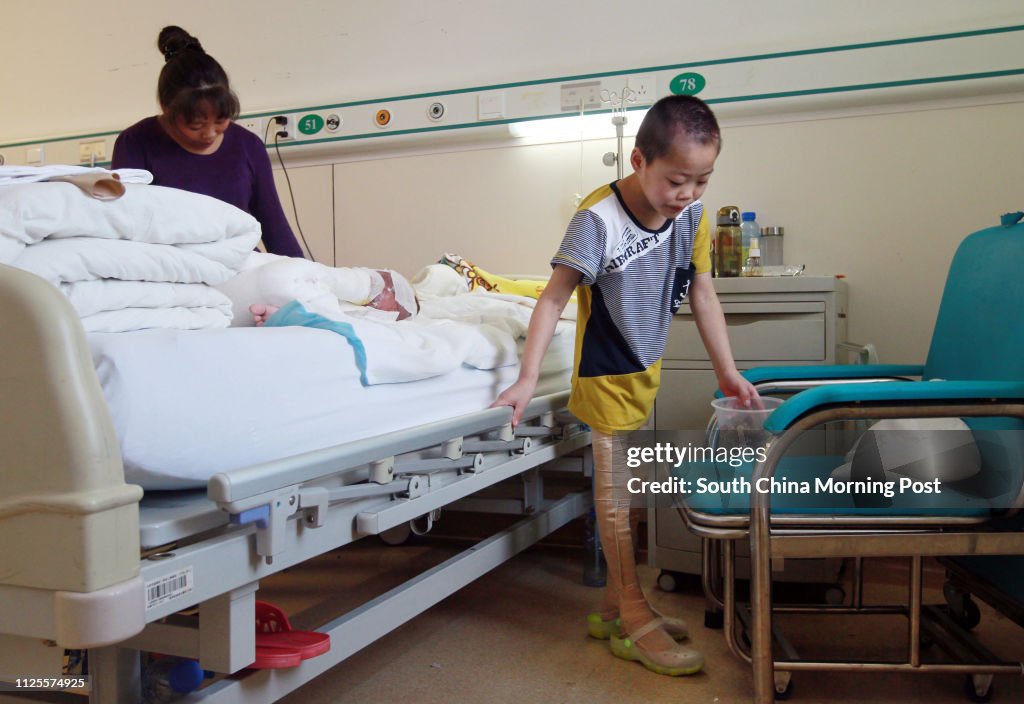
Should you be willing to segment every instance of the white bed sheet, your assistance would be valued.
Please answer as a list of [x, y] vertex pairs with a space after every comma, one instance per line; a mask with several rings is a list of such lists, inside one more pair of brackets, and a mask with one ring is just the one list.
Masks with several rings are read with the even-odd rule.
[[[518, 364], [487, 371], [463, 367], [445, 375], [415, 382], [362, 386], [349, 342], [330, 331], [298, 327], [279, 328], [238, 328], [190, 331], [156, 330], [88, 335], [96, 369], [119, 436], [126, 480], [149, 489], [178, 489], [203, 486], [213, 474], [481, 410], [489, 406], [504, 387], [516, 380]], [[538, 396], [569, 388], [574, 341], [574, 323], [562, 322], [544, 360]]]

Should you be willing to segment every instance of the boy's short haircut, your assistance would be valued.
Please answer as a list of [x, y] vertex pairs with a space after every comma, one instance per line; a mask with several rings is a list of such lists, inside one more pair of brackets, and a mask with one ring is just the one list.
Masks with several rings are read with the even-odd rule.
[[693, 96], [673, 95], [662, 98], [651, 107], [641, 124], [636, 137], [635, 146], [648, 162], [656, 160], [669, 152], [672, 143], [680, 133], [698, 144], [704, 145], [715, 143], [721, 148], [721, 134], [715, 115], [705, 102]]

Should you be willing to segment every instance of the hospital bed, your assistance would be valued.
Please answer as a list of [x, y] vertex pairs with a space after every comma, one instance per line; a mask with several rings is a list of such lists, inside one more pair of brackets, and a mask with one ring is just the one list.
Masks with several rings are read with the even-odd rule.
[[[1024, 540], [1020, 510], [1024, 503], [1024, 326], [1024, 286], [1016, 267], [1024, 253], [1024, 226], [1020, 213], [1003, 216], [1001, 224], [972, 234], [963, 241], [952, 260], [926, 364], [755, 369], [745, 374], [764, 395], [783, 395], [786, 399], [764, 423], [773, 434], [764, 459], [744, 469], [753, 487], [760, 480], [794, 481], [829, 476], [843, 458], [798, 456], [790, 452], [802, 438], [825, 427], [883, 419], [960, 418], [971, 428], [982, 462], [969, 490], [953, 482], [939, 496], [918, 494], [893, 499], [888, 506], [869, 507], [848, 497], [818, 493], [796, 496], [777, 491], [754, 491], [727, 504], [714, 497], [682, 496], [678, 508], [686, 523], [705, 541], [704, 583], [710, 602], [723, 610], [725, 635], [733, 652], [753, 665], [755, 702], [762, 704], [789, 697], [793, 673], [809, 671], [948, 673], [965, 677], [965, 693], [976, 702], [991, 698], [994, 674], [1024, 674], [1024, 663], [1001, 660], [967, 632], [978, 622], [963, 598], [972, 591], [1021, 620], [1020, 580]], [[905, 657], [899, 661], [882, 659], [852, 661], [802, 658], [774, 620], [781, 612], [798, 622], [800, 614], [863, 615], [901, 615], [906, 617]], [[785, 559], [852, 557], [854, 590], [846, 605], [782, 605], [773, 598], [772, 567]], [[905, 604], [866, 604], [862, 581], [864, 559], [905, 556], [910, 566]], [[927, 557], [941, 557], [951, 569], [946, 605], [922, 604], [922, 560]], [[749, 541], [751, 558], [750, 603], [742, 605], [737, 598], [735, 559], [737, 541]], [[1004, 590], [979, 588], [987, 576], [1003, 583]], [[712, 442], [718, 431], [714, 418], [708, 427]], [[683, 474], [708, 468], [682, 468]]]
[[[205, 420], [231, 406], [227, 391], [212, 392], [183, 409], [162, 408], [160, 402], [217, 377], [250, 374], [246, 369], [282, 369], [260, 355], [272, 348], [296, 361], [274, 377], [318, 373], [333, 364], [317, 357], [317, 346], [345, 350], [348, 343], [329, 331], [292, 328], [86, 335], [74, 309], [54, 286], [24, 271], [0, 265], [0, 338], [5, 359], [0, 374], [0, 676], [60, 675], [65, 649], [88, 650], [91, 702], [138, 702], [140, 650], [191, 658], [220, 676], [186, 701], [269, 702], [284, 696], [582, 513], [589, 507], [588, 431], [565, 412], [572, 338], [551, 364], [520, 424], [513, 429], [508, 408], [486, 409], [486, 402], [514, 378], [515, 366], [485, 372], [464, 370], [426, 384], [428, 391], [404, 400], [399, 387], [420, 388], [420, 382], [335, 391], [332, 382], [280, 390], [274, 408], [250, 409], [264, 378], [233, 388], [245, 396], [234, 408], [254, 428], [267, 415], [288, 442], [313, 443], [301, 433], [312, 424], [327, 434], [308, 449], [265, 461], [230, 463], [231, 449], [203, 439]], [[433, 515], [470, 497], [471, 508], [522, 514], [522, 520], [415, 578], [317, 629], [331, 635], [331, 651], [287, 669], [247, 670], [255, 656], [255, 603], [261, 579], [357, 540]], [[144, 492], [131, 478], [165, 482], [175, 467], [186, 470], [190, 451], [197, 462], [212, 455], [228, 469], [214, 472], [200, 488]], [[266, 347], [252, 346], [217, 366], [215, 341], [190, 349], [191, 340], [250, 339], [265, 334]], [[544, 493], [544, 475], [553, 471], [579, 477], [578, 489], [556, 499]], [[520, 487], [517, 500], [478, 498], [480, 492], [503, 481]], [[234, 449], [241, 457], [274, 436], [242, 427], [248, 443]], [[317, 410], [340, 395], [350, 398], [347, 418]], [[140, 437], [139, 424], [166, 430]], [[372, 406], [375, 393], [385, 396], [384, 406]], [[418, 409], [411, 417], [399, 418], [404, 407]], [[171, 353], [150, 359], [163, 344]], [[484, 381], [462, 383], [473, 374]]]

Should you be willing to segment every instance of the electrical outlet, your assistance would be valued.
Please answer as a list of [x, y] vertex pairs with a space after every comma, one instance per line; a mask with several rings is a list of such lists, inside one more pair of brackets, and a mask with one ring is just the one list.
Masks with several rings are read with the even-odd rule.
[[586, 110], [602, 108], [601, 93], [601, 81], [589, 81], [579, 83], [565, 84], [560, 87], [561, 108], [562, 112], [579, 112], [581, 107]]
[[277, 115], [270, 119], [274, 120], [275, 124], [271, 126], [270, 133], [270, 139], [271, 143], [276, 142], [294, 141], [296, 135], [294, 121], [293, 119], [286, 115]]
[[265, 125], [264, 118], [260, 117], [244, 117], [237, 120], [237, 124], [247, 130], [259, 137], [261, 141], [265, 139]]
[[106, 160], [105, 141], [98, 141], [84, 142], [80, 143], [80, 158], [79, 163], [84, 164], [93, 165], [97, 162], [101, 162]]
[[627, 80], [626, 88], [631, 91], [634, 104], [650, 104], [655, 102], [655, 76], [652, 74], [639, 75], [629, 76]]

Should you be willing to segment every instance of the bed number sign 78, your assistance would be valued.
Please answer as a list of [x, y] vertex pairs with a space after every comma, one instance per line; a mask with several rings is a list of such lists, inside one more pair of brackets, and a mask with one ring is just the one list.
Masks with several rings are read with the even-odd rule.
[[699, 73], [688, 72], [677, 75], [670, 81], [670, 90], [673, 95], [696, 95], [702, 91], [706, 85], [706, 79]]

